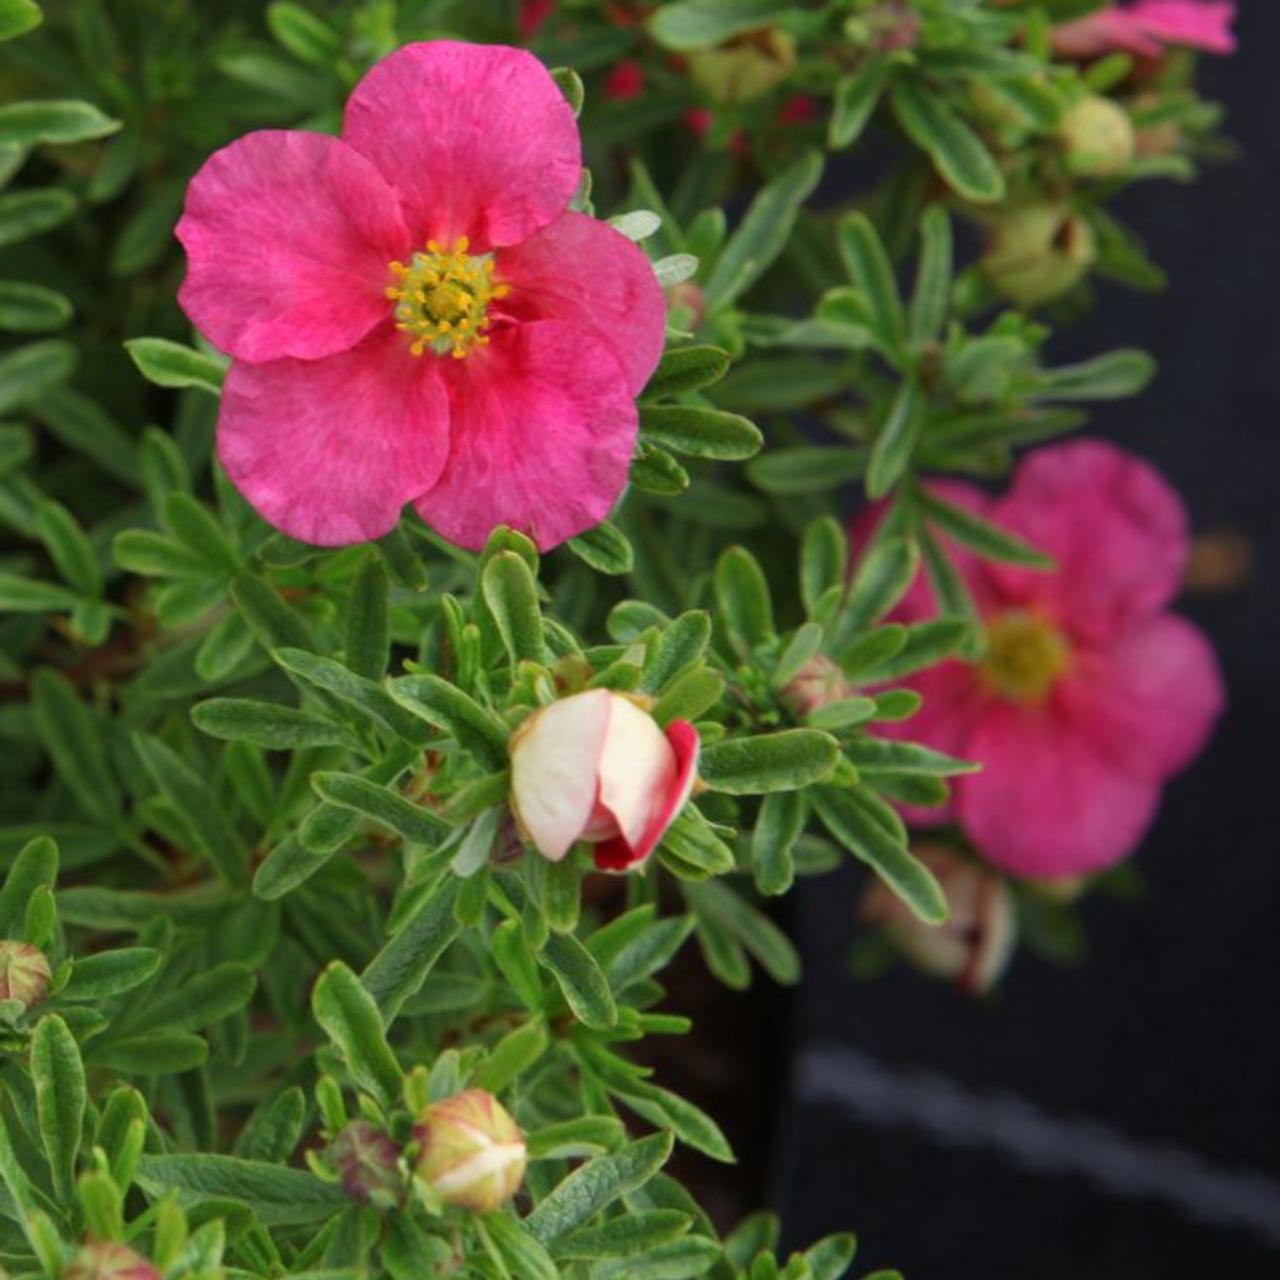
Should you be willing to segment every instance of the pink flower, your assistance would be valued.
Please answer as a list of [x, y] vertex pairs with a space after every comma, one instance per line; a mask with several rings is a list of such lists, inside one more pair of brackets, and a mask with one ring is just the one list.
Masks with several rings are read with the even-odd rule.
[[[983, 771], [955, 780], [949, 807], [908, 812], [917, 826], [955, 820], [989, 861], [1020, 877], [1054, 879], [1099, 871], [1121, 860], [1137, 845], [1156, 812], [1162, 784], [1200, 752], [1225, 701], [1215, 656], [1201, 632], [1165, 608], [1179, 587], [1190, 546], [1186, 514], [1176, 494], [1150, 466], [1101, 441], [1082, 441], [1038, 450], [1021, 461], [1008, 494], [996, 500], [955, 481], [931, 486], [937, 494], [1026, 539], [1056, 559], [1058, 571], [1048, 573], [978, 560], [952, 547], [986, 628], [986, 656], [975, 663], [951, 659], [909, 680], [925, 699], [916, 718], [880, 730], [983, 763]], [[934, 616], [932, 593], [921, 578], [897, 610], [902, 621]]]
[[520, 0], [520, 4], [517, 23], [520, 34], [526, 40], [532, 39], [555, 10], [557, 0]]
[[1076, 20], [1055, 26], [1052, 36], [1054, 50], [1062, 57], [1089, 58], [1119, 50], [1150, 58], [1160, 57], [1165, 45], [1182, 45], [1220, 54], [1230, 54], [1236, 47], [1231, 25], [1235, 17], [1235, 4], [1230, 0], [1138, 0], [1126, 6], [1114, 5]]
[[644, 92], [646, 81], [644, 69], [639, 63], [633, 60], [626, 60], [613, 67], [604, 80], [602, 90], [604, 97], [616, 101], [629, 101], [640, 97]]
[[190, 268], [179, 296], [186, 313], [213, 344], [232, 355], [218, 426], [218, 455], [229, 476], [264, 518], [296, 539], [333, 546], [376, 538], [391, 530], [406, 502], [451, 542], [477, 549], [501, 522], [525, 531], [545, 550], [602, 520], [625, 485], [637, 429], [634, 399], [661, 355], [665, 299], [643, 252], [610, 227], [566, 208], [581, 179], [580, 141], [571, 109], [543, 65], [523, 50], [441, 41], [407, 46], [375, 66], [356, 87], [346, 107], [341, 139], [299, 131], [254, 132], [212, 155], [192, 181], [177, 232]]
[[539, 852], [552, 861], [561, 861], [578, 840], [595, 844], [595, 862], [601, 870], [624, 871], [643, 864], [688, 800], [694, 784], [700, 742], [692, 723], [676, 721], [663, 732], [650, 715], [627, 697], [599, 688], [567, 697], [533, 713], [518, 729], [511, 744], [512, 805], [520, 824]]

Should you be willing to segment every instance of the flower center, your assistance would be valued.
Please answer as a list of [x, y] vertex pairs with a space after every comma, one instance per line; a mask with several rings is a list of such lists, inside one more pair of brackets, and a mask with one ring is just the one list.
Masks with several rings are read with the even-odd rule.
[[1069, 663], [1069, 646], [1067, 640], [1053, 624], [1042, 617], [1020, 611], [1010, 611], [991, 620], [986, 627], [986, 653], [981, 664], [982, 676], [990, 689], [1010, 699], [1025, 702], [1041, 701]]
[[419, 357], [428, 348], [441, 355], [448, 353], [461, 360], [475, 346], [489, 343], [485, 332], [491, 324], [487, 314], [490, 301], [508, 295], [510, 286], [493, 283], [494, 261], [490, 255], [468, 255], [469, 239], [460, 236], [451, 251], [443, 251], [435, 241], [428, 241], [426, 252], [415, 252], [408, 265], [395, 260], [388, 265], [398, 282], [386, 288], [386, 297], [395, 303], [394, 312], [397, 329], [412, 335], [411, 353]]

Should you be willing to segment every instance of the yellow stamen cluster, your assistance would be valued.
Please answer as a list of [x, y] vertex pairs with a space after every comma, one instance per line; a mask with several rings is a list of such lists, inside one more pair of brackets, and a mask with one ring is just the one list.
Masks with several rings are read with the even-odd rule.
[[1016, 701], [1034, 703], [1045, 699], [1055, 681], [1067, 669], [1070, 653], [1068, 641], [1052, 622], [1035, 614], [1016, 610], [998, 616], [989, 622], [986, 629], [986, 652], [981, 667], [984, 680], [993, 691]]
[[510, 287], [493, 282], [494, 262], [488, 255], [469, 256], [469, 239], [459, 236], [451, 251], [445, 251], [434, 241], [429, 241], [425, 252], [415, 252], [409, 265], [394, 260], [388, 267], [398, 282], [386, 288], [386, 297], [395, 303], [394, 312], [397, 328], [413, 337], [409, 351], [418, 357], [428, 349], [460, 359], [466, 356], [473, 346], [488, 344], [488, 304], [507, 295]]

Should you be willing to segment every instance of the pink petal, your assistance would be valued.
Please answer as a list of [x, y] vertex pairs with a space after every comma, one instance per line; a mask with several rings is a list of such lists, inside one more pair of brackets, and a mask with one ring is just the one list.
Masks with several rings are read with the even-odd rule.
[[496, 254], [496, 277], [513, 290], [503, 305], [507, 312], [520, 320], [563, 320], [593, 331], [612, 348], [626, 371], [630, 391], [635, 395], [643, 388], [661, 356], [665, 339], [666, 306], [663, 292], [643, 251], [608, 225], [576, 212], [567, 212], [523, 242]]
[[368, 158], [397, 192], [417, 248], [429, 238], [451, 243], [459, 236], [468, 236], [475, 251], [517, 243], [564, 212], [582, 176], [580, 140], [572, 110], [545, 67], [528, 52], [506, 46], [485, 46], [442, 40], [407, 45], [375, 65], [354, 89], [345, 110], [342, 138]]
[[632, 843], [621, 837], [598, 844], [593, 852], [598, 869], [606, 871], [623, 871], [637, 867], [645, 862], [690, 798], [696, 780], [700, 740], [695, 726], [686, 721], [675, 721], [666, 728], [666, 740], [675, 758], [675, 772], [642, 837]]
[[1202, 633], [1182, 618], [1167, 613], [1137, 625], [1105, 651], [1081, 654], [1075, 668], [1059, 683], [1053, 698], [1083, 734], [1090, 736], [1099, 751], [1129, 773], [1156, 782], [1183, 768], [1200, 752], [1225, 704], [1225, 692], [1215, 653]]
[[250, 134], [212, 154], [188, 187], [184, 214], [174, 232], [187, 251], [188, 273], [179, 293], [180, 303], [197, 328], [217, 347], [239, 359], [260, 362], [289, 356], [315, 360], [352, 348], [391, 312], [384, 293], [389, 280], [388, 263], [405, 255], [410, 245], [396, 196], [365, 157], [335, 138], [306, 132], [264, 131]]
[[1074, 636], [1094, 643], [1119, 634], [1134, 621], [1157, 613], [1179, 589], [1189, 548], [1188, 519], [1177, 492], [1148, 464], [1102, 441], [1086, 440], [1039, 449], [1023, 459], [1008, 495], [993, 504], [988, 514], [994, 522], [1026, 538], [1057, 561], [1058, 573], [1046, 573], [1005, 566], [990, 566], [986, 571], [1008, 599], [1043, 612]]
[[1236, 45], [1231, 26], [1235, 18], [1235, 4], [1224, 0], [1209, 3], [1204, 0], [1138, 0], [1127, 13], [1134, 25], [1147, 35], [1166, 44], [1183, 45], [1221, 54], [1233, 53]]
[[626, 698], [615, 694], [611, 701], [611, 716], [599, 767], [599, 804], [614, 817], [620, 837], [633, 847], [641, 842], [672, 788], [676, 773], [676, 762], [673, 750], [654, 719]]
[[494, 331], [491, 346], [475, 348], [465, 359], [443, 361], [451, 397], [451, 451], [440, 481], [414, 503], [419, 512], [436, 531], [459, 546], [480, 549], [495, 526], [505, 523], [529, 535], [543, 552], [604, 520], [625, 486], [637, 431], [637, 413], [622, 370], [610, 348], [592, 332], [559, 322], [536, 322]]
[[448, 406], [436, 359], [411, 357], [401, 334], [384, 325], [350, 351], [316, 361], [284, 359], [263, 364], [233, 362], [224, 387], [217, 435], [218, 455], [230, 478], [264, 519], [294, 538], [319, 545], [334, 546], [380, 538], [397, 523], [402, 506], [435, 483], [448, 454]]
[[512, 804], [521, 825], [542, 855], [559, 862], [582, 835], [591, 817], [597, 790], [597, 773], [611, 717], [611, 692], [600, 688], [564, 698], [534, 713], [515, 734], [511, 750]]
[[968, 743], [968, 757], [982, 761], [985, 770], [956, 781], [956, 810], [960, 824], [985, 858], [996, 866], [1023, 878], [1054, 879], [1097, 872], [1116, 863], [1133, 851], [1154, 817], [1159, 797], [1159, 785], [1121, 769], [1053, 707], [1031, 708], [993, 701]]
[[1057, 55], [1068, 58], [1092, 58], [1114, 51], [1124, 51], [1151, 58], [1159, 57], [1162, 52], [1161, 44], [1145, 32], [1128, 11], [1113, 8], [1094, 13], [1073, 21], [1057, 25], [1052, 30], [1052, 48]]

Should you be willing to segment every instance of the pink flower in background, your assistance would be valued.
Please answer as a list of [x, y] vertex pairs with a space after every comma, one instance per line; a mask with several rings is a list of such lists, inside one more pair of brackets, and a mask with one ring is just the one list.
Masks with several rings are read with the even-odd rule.
[[543, 64], [522, 50], [442, 41], [409, 45], [371, 68], [347, 102], [341, 139], [297, 130], [254, 132], [213, 154], [192, 181], [177, 232], [189, 259], [179, 301], [211, 343], [232, 356], [218, 423], [218, 455], [230, 478], [266, 520], [296, 538], [328, 547], [377, 538], [391, 530], [408, 501], [435, 530], [461, 546], [479, 548], [498, 523], [519, 528], [545, 550], [603, 520], [626, 483], [637, 430], [635, 400], [662, 352], [665, 318], [664, 296], [642, 251], [609, 226], [567, 209], [581, 177], [580, 141], [573, 113]]
[[532, 714], [518, 729], [511, 742], [512, 807], [524, 832], [543, 856], [559, 862], [579, 840], [593, 844], [595, 862], [601, 870], [622, 871], [642, 866], [693, 793], [700, 743], [696, 729], [688, 721], [675, 721], [664, 729], [630, 698], [599, 688], [558, 700]]
[[[1083, 441], [1040, 449], [1021, 461], [1008, 494], [994, 499], [961, 482], [938, 482], [932, 491], [1031, 542], [1057, 560], [1057, 573], [982, 562], [952, 546], [986, 629], [986, 655], [976, 663], [952, 659], [907, 681], [925, 697], [921, 712], [905, 724], [880, 726], [882, 734], [916, 741], [983, 764], [983, 771], [954, 780], [950, 805], [907, 814], [918, 826], [956, 820], [987, 860], [1019, 877], [1052, 879], [1098, 872], [1132, 852], [1156, 813], [1162, 784], [1200, 752], [1225, 701], [1217, 659], [1200, 631], [1165, 608], [1179, 588], [1189, 549], [1187, 517], [1178, 496], [1150, 466], [1102, 441]], [[930, 588], [921, 577], [894, 616], [913, 622], [936, 615]]]
[[557, 0], [520, 0], [520, 4], [517, 23], [520, 34], [526, 40], [532, 39], [555, 10]]
[[1117, 4], [1053, 28], [1052, 39], [1055, 52], [1066, 57], [1090, 58], [1119, 50], [1150, 58], [1159, 57], [1167, 45], [1181, 45], [1220, 54], [1232, 53], [1236, 46], [1231, 27], [1235, 17], [1235, 4], [1230, 0], [1136, 0], [1127, 6]]
[[644, 68], [635, 60], [624, 60], [613, 67], [604, 80], [602, 88], [603, 96], [613, 101], [630, 101], [642, 96], [646, 83]]

